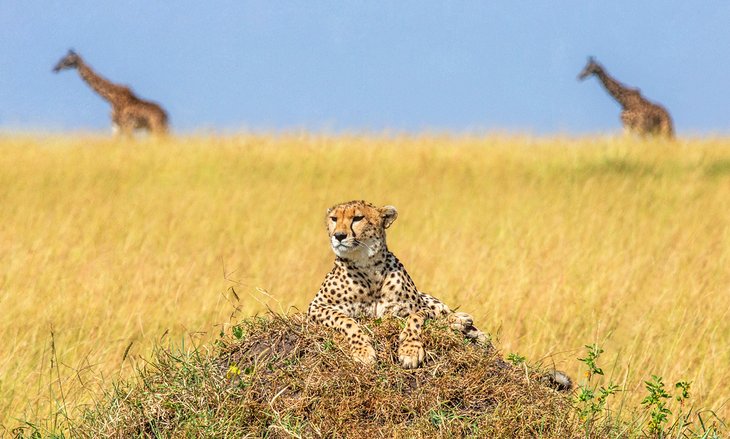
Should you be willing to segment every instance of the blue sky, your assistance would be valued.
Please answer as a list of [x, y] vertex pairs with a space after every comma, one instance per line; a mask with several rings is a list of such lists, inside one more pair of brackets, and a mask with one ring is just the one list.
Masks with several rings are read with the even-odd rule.
[[546, 134], [619, 132], [619, 108], [593, 79], [580, 83], [575, 78], [591, 54], [622, 82], [640, 88], [647, 97], [668, 107], [679, 133], [693, 135], [730, 133], [730, 1], [519, 1], [483, 2], [467, 1], [331, 2], [219, 1], [214, 2], [127, 0], [110, 2], [94, 0], [0, 0], [0, 130], [109, 130], [109, 106], [82, 83], [75, 72], [51, 73], [52, 65], [72, 47], [92, 66], [111, 80], [130, 85], [140, 96], [160, 102], [169, 112], [174, 131], [193, 132], [201, 130], [248, 131], [380, 132], [384, 131], [519, 132]]

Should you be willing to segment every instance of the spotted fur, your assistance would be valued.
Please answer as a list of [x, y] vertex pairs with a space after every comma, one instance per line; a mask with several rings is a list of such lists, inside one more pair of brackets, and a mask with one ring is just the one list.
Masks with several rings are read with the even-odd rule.
[[461, 331], [468, 337], [483, 342], [487, 340], [485, 335], [473, 326], [472, 318], [467, 313], [456, 313], [438, 299], [419, 291], [401, 262], [387, 248], [385, 231], [397, 219], [397, 210], [392, 206], [377, 207], [364, 201], [352, 201], [336, 205], [327, 210], [326, 223], [331, 247], [336, 256], [334, 267], [326, 276], [319, 291], [309, 305], [308, 314], [311, 320], [342, 332], [347, 341], [354, 360], [367, 364], [375, 362], [376, 354], [369, 337], [356, 322], [357, 317], [369, 317], [374, 318], [390, 315], [406, 318], [405, 328], [400, 332], [398, 354], [400, 363], [405, 368], [417, 368], [424, 362], [425, 352], [420, 336], [424, 320], [447, 316], [452, 327]]

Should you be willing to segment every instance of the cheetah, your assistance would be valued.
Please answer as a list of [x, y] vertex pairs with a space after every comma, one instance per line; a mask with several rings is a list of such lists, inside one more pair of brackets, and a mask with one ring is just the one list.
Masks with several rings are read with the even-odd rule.
[[327, 274], [318, 292], [308, 307], [308, 316], [312, 321], [337, 330], [344, 334], [354, 361], [370, 365], [376, 361], [375, 351], [368, 336], [360, 327], [355, 319], [359, 317], [377, 318], [386, 315], [392, 315], [406, 319], [405, 327], [399, 335], [398, 355], [400, 364], [407, 369], [417, 368], [424, 363], [425, 351], [420, 335], [425, 320], [447, 316], [451, 327], [462, 332], [467, 338], [484, 343], [488, 342], [487, 337], [474, 326], [471, 316], [462, 312], [454, 312], [446, 305], [431, 295], [419, 291], [403, 265], [393, 253], [388, 250], [386, 243], [386, 229], [392, 225], [398, 214], [394, 206], [377, 207], [365, 201], [360, 200], [337, 204], [327, 210], [326, 223], [331, 247], [336, 256], [333, 269]]

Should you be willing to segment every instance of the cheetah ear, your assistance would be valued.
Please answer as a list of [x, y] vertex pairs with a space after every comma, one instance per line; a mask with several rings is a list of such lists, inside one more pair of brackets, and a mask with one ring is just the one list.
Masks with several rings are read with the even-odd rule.
[[384, 228], [388, 228], [396, 219], [398, 214], [396, 208], [393, 206], [389, 205], [383, 207], [379, 209], [381, 217], [383, 220], [383, 224]]
[[331, 207], [326, 210], [326, 214], [324, 218], [324, 221], [326, 229], [329, 230], [330, 219], [330, 215], [333, 210], [333, 207]]

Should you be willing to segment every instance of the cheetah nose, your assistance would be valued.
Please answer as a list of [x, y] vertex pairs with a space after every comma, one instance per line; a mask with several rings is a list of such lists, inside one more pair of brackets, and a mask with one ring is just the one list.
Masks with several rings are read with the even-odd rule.
[[347, 234], [343, 232], [336, 232], [334, 235], [334, 236], [337, 240], [341, 242], [342, 241], [347, 237]]

